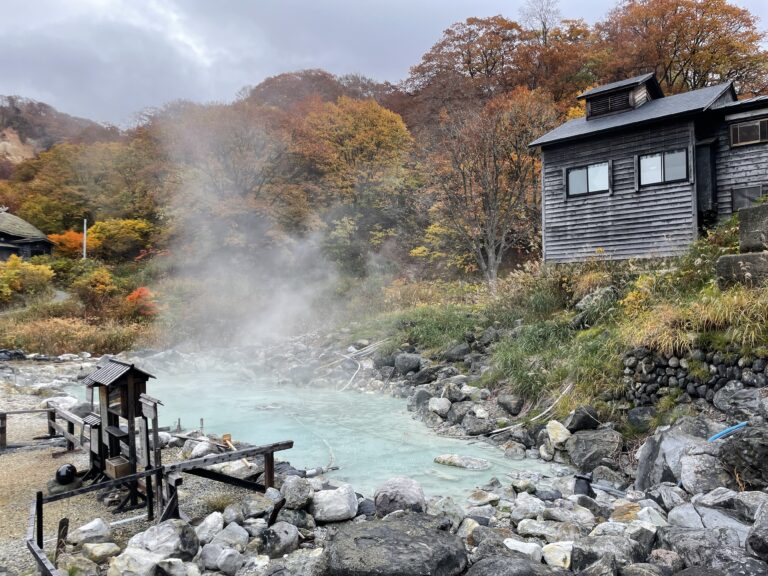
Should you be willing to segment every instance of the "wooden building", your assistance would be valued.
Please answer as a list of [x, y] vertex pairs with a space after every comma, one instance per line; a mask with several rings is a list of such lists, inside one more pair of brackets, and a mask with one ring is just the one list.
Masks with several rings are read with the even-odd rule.
[[52, 243], [43, 232], [24, 220], [12, 214], [8, 213], [6, 208], [0, 208], [0, 261], [6, 260], [12, 255], [17, 255], [23, 258], [51, 253]]
[[721, 221], [768, 192], [768, 96], [738, 101], [731, 82], [665, 97], [653, 74], [648, 74], [591, 89], [578, 97], [586, 102], [586, 116], [565, 123], [530, 144], [542, 150], [542, 220], [544, 261], [554, 262], [581, 261], [599, 256], [614, 259], [669, 257], [682, 254], [705, 227]]

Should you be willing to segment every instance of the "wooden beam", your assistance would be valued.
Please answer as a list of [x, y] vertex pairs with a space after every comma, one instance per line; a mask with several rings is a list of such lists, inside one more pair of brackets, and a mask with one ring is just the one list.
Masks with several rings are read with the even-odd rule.
[[271, 455], [275, 452], [289, 449], [293, 447], [293, 441], [286, 441], [267, 445], [247, 448], [232, 452], [210, 455], [199, 458], [166, 465], [163, 467], [166, 473], [183, 471], [193, 468], [200, 468], [220, 463], [229, 462], [246, 457], [250, 457], [260, 455]]
[[85, 487], [78, 488], [73, 490], [58, 494], [44, 497], [43, 499], [44, 503], [48, 503], [87, 493], [104, 489], [117, 487], [130, 481], [134, 481], [153, 474], [162, 471], [162, 468], [155, 468], [140, 472], [117, 479], [98, 483]]
[[53, 408], [46, 408], [44, 409], [37, 409], [17, 410], [2, 411], [0, 414], [14, 415], [19, 414], [46, 413], [56, 410]]
[[7, 447], [7, 417], [5, 413], [0, 413], [0, 450], [5, 450]]
[[57, 570], [47, 557], [45, 553], [33, 540], [30, 539], [26, 541], [28, 548], [32, 554], [38, 566], [38, 568], [44, 576], [60, 576], [61, 572]]
[[274, 486], [274, 454], [270, 452], [264, 455], [264, 482], [267, 488], [270, 488]]
[[266, 486], [259, 483], [242, 479], [204, 468], [192, 468], [194, 469], [185, 470], [186, 473], [212, 480], [235, 486], [262, 492], [262, 493], [266, 491]]

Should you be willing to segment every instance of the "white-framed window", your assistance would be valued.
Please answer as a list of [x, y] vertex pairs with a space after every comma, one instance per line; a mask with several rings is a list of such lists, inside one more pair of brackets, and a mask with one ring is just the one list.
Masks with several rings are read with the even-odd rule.
[[763, 119], [737, 123], [730, 126], [730, 139], [731, 147], [735, 147], [749, 145], [764, 142], [768, 142], [768, 119]]
[[608, 192], [610, 189], [610, 162], [602, 162], [583, 166], [566, 169], [566, 192], [568, 197], [581, 196], [595, 193]]
[[642, 155], [638, 156], [637, 168], [639, 175], [639, 186], [647, 186], [662, 183], [681, 181], [688, 179], [688, 160], [687, 149], [674, 150]]

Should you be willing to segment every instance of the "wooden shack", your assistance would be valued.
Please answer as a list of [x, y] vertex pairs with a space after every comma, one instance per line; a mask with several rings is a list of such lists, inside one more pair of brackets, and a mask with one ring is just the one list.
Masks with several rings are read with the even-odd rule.
[[[144, 405], [147, 401], [146, 391], [147, 381], [154, 376], [130, 364], [113, 359], [109, 359], [84, 379], [87, 389], [87, 397], [96, 411], [86, 418], [91, 430], [91, 476], [97, 479], [101, 476], [106, 476], [114, 480], [137, 472], [137, 463], [147, 458], [138, 458], [137, 449], [145, 456], [149, 448], [146, 417]], [[141, 433], [137, 436], [137, 418], [142, 420], [139, 426]], [[156, 415], [154, 421], [156, 426]]]

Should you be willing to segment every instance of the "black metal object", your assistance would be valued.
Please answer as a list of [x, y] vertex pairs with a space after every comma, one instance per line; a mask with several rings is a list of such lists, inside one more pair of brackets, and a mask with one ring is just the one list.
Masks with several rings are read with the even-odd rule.
[[581, 495], [585, 495], [593, 499], [596, 495], [591, 485], [592, 481], [592, 474], [590, 473], [588, 474], [579, 474], [575, 475], [574, 494]]
[[75, 479], [77, 471], [74, 465], [70, 463], [68, 463], [59, 467], [56, 472], [55, 475], [56, 482], [61, 485], [67, 485], [72, 483]]

